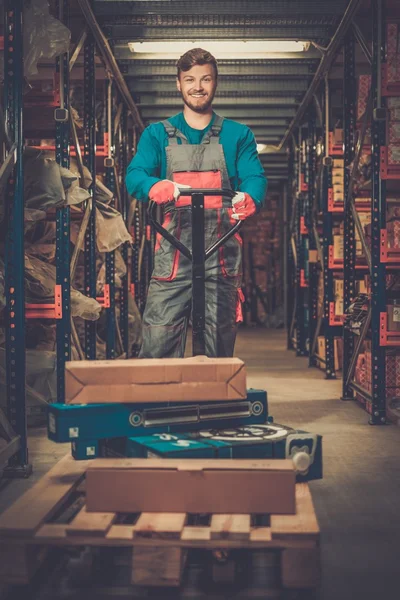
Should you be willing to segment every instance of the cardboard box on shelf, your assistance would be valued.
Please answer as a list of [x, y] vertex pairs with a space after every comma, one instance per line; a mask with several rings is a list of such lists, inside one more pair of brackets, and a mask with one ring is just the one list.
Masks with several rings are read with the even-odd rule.
[[333, 238], [333, 250], [334, 258], [337, 259], [343, 259], [344, 255], [344, 239], [342, 235], [334, 235]]
[[359, 281], [356, 281], [356, 293], [359, 294], [367, 294], [368, 292], [367, 287], [365, 281], [361, 280], [357, 280]]
[[387, 24], [387, 76], [388, 82], [393, 83], [400, 82], [400, 58], [399, 35], [399, 28], [397, 23], [391, 22]]
[[389, 248], [400, 248], [400, 218], [399, 220], [395, 220], [387, 222], [387, 242]]
[[243, 361], [237, 358], [209, 358], [201, 356], [182, 359], [135, 359], [123, 360], [73, 361], [66, 363], [65, 380], [66, 402], [77, 404], [99, 403], [172, 402], [219, 400], [239, 400], [247, 398], [246, 383], [246, 370]]
[[399, 165], [400, 163], [400, 144], [389, 144], [388, 149], [388, 161], [389, 165]]
[[343, 298], [339, 298], [335, 299], [335, 315], [340, 316], [342, 316], [344, 312], [344, 305]]
[[344, 140], [344, 130], [340, 128], [335, 128], [333, 132], [333, 143], [336, 145], [342, 144]]
[[333, 161], [333, 170], [335, 169], [339, 169], [343, 170], [344, 168], [344, 159], [334, 158]]
[[367, 106], [369, 93], [371, 85], [371, 75], [361, 75], [358, 79], [358, 84], [357, 107], [357, 120], [360, 120], [364, 114]]
[[400, 305], [394, 304], [387, 304], [387, 312], [388, 316], [387, 325], [388, 331], [400, 331]]
[[389, 122], [389, 144], [399, 144], [400, 142], [400, 121], [391, 121], [393, 122]]
[[390, 122], [400, 121], [400, 97], [395, 96], [397, 97], [388, 97], [387, 100], [387, 107], [389, 111], [389, 118]]
[[[336, 371], [340, 370], [342, 367], [342, 358], [340, 361], [340, 356], [343, 356], [343, 348], [337, 340], [342, 340], [342, 338], [334, 338], [334, 367]], [[326, 359], [326, 341], [324, 336], [318, 336], [317, 341], [317, 353], [318, 357], [325, 361]]]
[[292, 514], [296, 513], [295, 498], [295, 473], [292, 460], [274, 459], [270, 460], [224, 459], [129, 459], [106, 459], [94, 459], [86, 471], [86, 507], [88, 512], [112, 512], [135, 513], [140, 512], [238, 514], [260, 513], [283, 514]]
[[390, 354], [386, 354], [386, 397], [391, 398], [400, 396], [400, 355]]

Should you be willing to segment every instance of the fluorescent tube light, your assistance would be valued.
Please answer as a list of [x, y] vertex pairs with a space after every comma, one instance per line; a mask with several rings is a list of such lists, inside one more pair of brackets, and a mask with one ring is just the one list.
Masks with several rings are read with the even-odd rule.
[[128, 45], [132, 53], [161, 54], [173, 54], [179, 56], [191, 49], [200, 47], [206, 49], [218, 58], [227, 54], [234, 55], [239, 58], [248, 54], [261, 56], [272, 53], [298, 52], [302, 52], [308, 49], [310, 45], [309, 42], [288, 40], [232, 41], [212, 41], [202, 40], [193, 42], [187, 41], [179, 41], [129, 42]]

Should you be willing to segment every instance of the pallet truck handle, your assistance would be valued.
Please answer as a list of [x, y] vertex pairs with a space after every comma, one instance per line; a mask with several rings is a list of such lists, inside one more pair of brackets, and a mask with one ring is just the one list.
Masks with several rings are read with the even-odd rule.
[[[157, 204], [150, 200], [149, 205], [148, 212], [150, 220], [155, 229], [187, 258], [192, 261], [192, 252], [174, 236], [165, 229], [157, 219], [156, 216]], [[209, 196], [222, 195], [232, 198], [235, 196], [235, 192], [227, 188], [220, 189], [206, 188], [194, 188], [186, 189], [185, 187], [184, 194], [185, 196], [189, 195], [191, 196], [198, 195]], [[213, 254], [233, 236], [242, 227], [243, 221], [238, 221], [234, 226], [205, 251], [205, 260]]]

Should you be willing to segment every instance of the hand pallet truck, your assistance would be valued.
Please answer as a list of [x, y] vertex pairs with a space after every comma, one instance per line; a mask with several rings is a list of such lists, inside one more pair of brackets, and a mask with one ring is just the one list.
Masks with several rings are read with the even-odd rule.
[[236, 193], [229, 189], [205, 189], [185, 188], [184, 195], [192, 197], [192, 252], [182, 242], [164, 228], [158, 220], [156, 215], [158, 205], [151, 201], [149, 205], [149, 218], [156, 231], [192, 262], [192, 346], [193, 356], [205, 355], [205, 262], [209, 258], [235, 234], [242, 228], [243, 221], [239, 221], [226, 233], [207, 249], [205, 247], [204, 206], [206, 196], [221, 195], [232, 199]]

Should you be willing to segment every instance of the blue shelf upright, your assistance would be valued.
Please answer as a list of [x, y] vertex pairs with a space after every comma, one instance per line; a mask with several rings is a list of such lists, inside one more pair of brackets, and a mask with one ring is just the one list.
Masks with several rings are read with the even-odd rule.
[[9, 461], [5, 474], [12, 477], [28, 477], [32, 471], [28, 455], [25, 386], [26, 365], [25, 358], [25, 301], [24, 278], [24, 195], [23, 146], [23, 83], [24, 79], [23, 64], [23, 0], [4, 0], [4, 65], [4, 100], [6, 129], [12, 145], [10, 152], [14, 152], [14, 167], [9, 177], [6, 188], [7, 207], [6, 220], [7, 231], [5, 249], [5, 281], [6, 303], [5, 312], [6, 334], [6, 378], [7, 400], [7, 417], [16, 434], [20, 436], [20, 446], [18, 451]]
[[[349, 30], [346, 36], [344, 46], [343, 100], [344, 148], [344, 266], [343, 306], [345, 314], [356, 295], [356, 250], [355, 225], [352, 211], [353, 197], [352, 192], [349, 188], [351, 183], [350, 168], [355, 156], [356, 106], [355, 52], [355, 43], [353, 31]], [[352, 388], [347, 383], [349, 370], [354, 349], [354, 334], [344, 326], [343, 331], [343, 381], [342, 400], [352, 400], [354, 396]]]
[[[129, 340], [129, 284], [128, 272], [122, 279], [122, 286], [120, 292], [120, 328], [124, 351], [128, 359], [130, 355]], [[119, 131], [119, 173], [123, 183], [128, 163], [127, 146], [127, 139], [128, 119], [127, 108], [123, 106]], [[128, 221], [129, 205], [129, 197], [124, 182], [121, 186], [121, 213], [126, 225]], [[129, 243], [125, 242], [120, 250], [125, 263], [128, 267], [129, 257]]]
[[[105, 271], [106, 273], [105, 282], [109, 290], [109, 307], [106, 308], [106, 359], [115, 359], [116, 325], [115, 302], [115, 251], [105, 253]], [[111, 78], [107, 82], [106, 91], [107, 95], [106, 102], [106, 133], [108, 137], [108, 146], [109, 150], [108, 155], [104, 160], [106, 185], [113, 194], [115, 194], [115, 174], [114, 151], [114, 135], [112, 101], [113, 84]], [[114, 198], [111, 202], [111, 206], [115, 206]]]
[[[95, 42], [92, 33], [89, 32], [84, 46], [84, 163], [91, 173], [92, 181], [89, 191], [92, 205], [90, 217], [85, 236], [84, 262], [85, 272], [85, 296], [96, 298], [96, 182], [96, 123], [95, 119], [96, 99], [95, 56]], [[96, 360], [96, 321], [85, 320], [85, 357], [89, 360]]]
[[386, 146], [386, 112], [383, 108], [381, 92], [382, 86], [382, 62], [385, 57], [385, 21], [383, 17], [383, 2], [379, 0], [372, 0], [372, 73], [371, 88], [373, 95], [373, 114], [371, 130], [372, 144], [372, 187], [371, 276], [371, 341], [372, 363], [372, 410], [369, 423], [373, 425], [386, 424], [386, 348], [380, 344], [380, 314], [386, 312], [386, 265], [381, 260], [381, 232], [386, 229], [386, 181], [382, 179], [380, 167], [381, 161], [381, 148]]
[[[65, 362], [71, 360], [71, 320], [70, 297], [70, 208], [67, 206], [57, 209], [56, 218], [56, 284], [61, 286], [61, 299], [62, 317], [57, 319], [56, 330], [57, 386], [57, 402], [65, 402]], [[68, 52], [56, 58], [56, 69], [58, 84], [59, 105], [55, 110], [54, 114], [56, 129], [56, 160], [62, 167], [70, 168], [69, 121], [70, 117], [69, 106], [69, 54]], [[69, 22], [69, 0], [58, 0], [56, 8], [59, 20], [68, 26]]]

